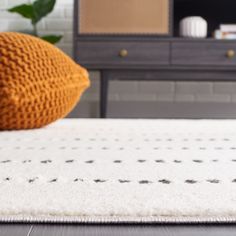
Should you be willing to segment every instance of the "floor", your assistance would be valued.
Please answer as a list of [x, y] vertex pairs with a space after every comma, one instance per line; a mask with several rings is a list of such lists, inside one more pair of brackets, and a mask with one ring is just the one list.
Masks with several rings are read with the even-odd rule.
[[167, 225], [163, 226], [159, 225], [149, 225], [144, 226], [138, 225], [119, 225], [115, 226], [103, 225], [74, 225], [38, 224], [0, 224], [0, 236], [75, 236], [79, 235], [84, 236], [125, 236], [134, 236], [138, 235], [147, 236], [199, 236], [231, 236], [236, 235], [236, 225], [195, 225], [196, 226], [184, 225], [179, 226], [173, 225]]

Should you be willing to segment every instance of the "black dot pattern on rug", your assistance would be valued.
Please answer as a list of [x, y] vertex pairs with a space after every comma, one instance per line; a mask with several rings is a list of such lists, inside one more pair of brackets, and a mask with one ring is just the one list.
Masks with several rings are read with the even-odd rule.
[[159, 159], [154, 161], [157, 163], [165, 163], [165, 161], [161, 159]]
[[117, 163], [122, 163], [122, 161], [120, 160], [115, 160], [112, 162]]
[[4, 164], [6, 163], [10, 163], [12, 161], [10, 160], [5, 160], [3, 161], [0, 162]]
[[[139, 180], [138, 183], [141, 184], [153, 184], [158, 183], [166, 185], [168, 185], [175, 182], [167, 179], [161, 179], [156, 181], [152, 180]], [[137, 181], [132, 181], [128, 179], [119, 179], [115, 181], [121, 184], [137, 183], [135, 182]], [[187, 179], [183, 182], [187, 184], [192, 184], [203, 183], [203, 180], [200, 181], [192, 179]], [[213, 184], [220, 184], [221, 181], [218, 179], [207, 179], [206, 182]], [[34, 177], [36, 178], [32, 178], [26, 179], [26, 182], [32, 184], [36, 182], [41, 178], [38, 177]], [[96, 183], [103, 183], [110, 182], [110, 180], [100, 179], [94, 179], [93, 182]], [[80, 183], [86, 182], [91, 180], [87, 180], [80, 178], [75, 178], [70, 181], [75, 182], [82, 182]], [[46, 181], [49, 183], [51, 183], [60, 182], [58, 178], [53, 178]], [[10, 178], [12, 177], [7, 177], [2, 179], [4, 180], [2, 181], [9, 182], [14, 179]], [[236, 183], [236, 178], [229, 181], [232, 183]]]
[[[184, 161], [176, 159], [171, 161], [170, 160], [166, 161], [163, 159], [155, 159], [157, 160], [152, 160], [153, 162], [158, 163], [166, 163], [168, 164], [172, 162], [173, 163], [179, 164], [184, 163]], [[0, 161], [0, 164], [9, 164], [15, 162], [17, 163], [19, 161], [6, 160], [2, 160], [4, 161]], [[49, 159], [48, 160], [44, 160], [40, 161], [40, 163], [45, 164], [49, 164], [57, 161], [53, 161]], [[192, 162], [198, 164], [204, 163], [204, 162], [204, 160], [198, 159], [193, 159]], [[68, 164], [71, 163], [71, 164], [76, 162], [76, 160], [74, 159], [71, 159], [63, 161]], [[30, 163], [34, 162], [30, 159], [21, 161], [20, 162], [24, 164]], [[136, 161], [138, 163], [144, 163], [148, 161], [145, 159], [136, 159], [138, 160], [133, 160]], [[126, 160], [111, 160], [111, 162], [115, 163], [119, 163], [126, 162]], [[212, 159], [206, 162], [205, 163], [214, 162], [220, 162], [220, 160], [218, 159]], [[89, 164], [95, 163], [95, 160], [88, 160], [86, 161], [83, 162]], [[236, 159], [232, 159], [229, 161], [233, 162], [236, 162]], [[102, 163], [102, 160], [101, 161]]]
[[139, 184], [151, 184], [152, 182], [148, 180], [143, 180], [139, 181]]
[[52, 163], [52, 160], [44, 160], [40, 162], [43, 164], [47, 164]]
[[172, 162], [177, 163], [182, 163], [182, 161], [180, 160], [175, 160]]
[[220, 183], [220, 180], [216, 179], [210, 179], [206, 181], [210, 183], [216, 184]]
[[22, 161], [23, 164], [27, 163], [31, 163], [33, 161], [31, 160], [26, 160]]
[[195, 141], [200, 142], [203, 140], [201, 138], [197, 138], [196, 140], [195, 138]]
[[143, 160], [141, 159], [136, 162], [143, 163], [147, 161], [145, 160]]
[[107, 180], [99, 179], [95, 179], [94, 182], [97, 183], [103, 183], [107, 182]]
[[[103, 128], [104, 133], [95, 132], [90, 136], [87, 134], [80, 137], [66, 136], [64, 138], [56, 137], [51, 138], [52, 146], [48, 145], [46, 141], [47, 137], [42, 137], [34, 140], [40, 144], [34, 146], [34, 142], [25, 138], [20, 139], [12, 145], [2, 145], [1, 149], [1, 154], [0, 167], [10, 170], [5, 175], [0, 177], [0, 183], [10, 186], [22, 181], [22, 176], [18, 176], [11, 171], [15, 166], [19, 164], [21, 169], [31, 170], [37, 165], [42, 173], [37, 173], [29, 171], [29, 175], [24, 173], [23, 181], [31, 187], [42, 184], [48, 184], [49, 188], [61, 184], [71, 184], [79, 189], [81, 184], [82, 188], [88, 184], [104, 188], [108, 185], [119, 184], [120, 188], [128, 189], [133, 185], [145, 191], [148, 188], [166, 188], [184, 186], [189, 189], [200, 186], [202, 184], [211, 188], [218, 188], [225, 183], [229, 184], [233, 187], [236, 183], [236, 174], [227, 179], [221, 179], [219, 174], [212, 172], [210, 168], [217, 168], [225, 164], [231, 166], [236, 164], [236, 155], [233, 154], [236, 149], [236, 137], [218, 136], [214, 137], [214, 133], [209, 136], [203, 136], [199, 133], [192, 135], [191, 130], [186, 133], [181, 131], [179, 136], [167, 135], [156, 131], [151, 134], [147, 132], [142, 135], [142, 131], [138, 131], [135, 137], [131, 132], [128, 136], [120, 135], [124, 131], [119, 131], [109, 138], [107, 134], [107, 129]], [[204, 173], [201, 178], [190, 172], [184, 173], [187, 167]], [[133, 178], [131, 174], [125, 171], [129, 168], [140, 173], [139, 178]], [[50, 170], [55, 170], [61, 164], [62, 173], [58, 172], [58, 175], [54, 175], [55, 171], [50, 174]], [[8, 155], [8, 149], [13, 149], [14, 153], [17, 158]], [[57, 158], [54, 156], [53, 151], [63, 153]], [[207, 170], [209, 166], [209, 172], [204, 179], [204, 174]], [[183, 178], [178, 178], [178, 174], [183, 172]], [[230, 157], [224, 156], [226, 152], [230, 153]], [[114, 169], [115, 177], [109, 168]], [[176, 177], [172, 174], [172, 170], [177, 173]], [[67, 171], [63, 174], [63, 167]], [[75, 136], [80, 136], [78, 132]], [[52, 155], [47, 152], [52, 151]], [[25, 156], [20, 155], [25, 152]], [[40, 159], [36, 156], [40, 154]], [[66, 143], [69, 139], [70, 143]]]
[[67, 160], [64, 162], [69, 163], [73, 163], [75, 161], [73, 160]]
[[58, 181], [58, 179], [56, 178], [49, 180], [50, 183], [54, 183]]
[[[206, 147], [201, 146], [197, 148], [200, 150], [206, 150], [210, 149], [219, 150], [227, 150], [225, 149], [232, 150], [236, 150], [236, 147], [226, 147], [220, 146], [208, 148]], [[19, 150], [25, 149], [28, 150], [45, 150], [48, 148], [46, 147], [37, 147], [39, 148], [32, 147], [28, 147], [24, 148], [20, 147], [15, 147], [12, 149]], [[158, 146], [160, 147], [154, 147], [151, 149], [156, 150], [173, 150], [178, 149], [175, 147], [170, 147], [172, 146], [166, 147]], [[62, 150], [66, 150], [68, 149], [73, 150], [77, 150], [82, 148], [80, 147], [75, 147], [77, 146], [70, 147], [66, 147], [62, 146], [64, 147], [58, 147], [58, 149]], [[179, 147], [179, 149], [187, 151], [195, 148], [183, 146], [184, 147]], [[119, 147], [116, 149], [122, 151], [126, 150], [126, 147]], [[102, 147], [99, 149], [104, 150], [109, 150], [112, 148], [108, 147]], [[137, 150], [142, 150], [142, 147], [132, 147], [132, 149]], [[91, 146], [89, 146], [85, 149], [90, 150], [94, 150], [95, 148]], [[0, 148], [3, 149], [3, 148], [4, 147]]]
[[219, 162], [219, 160], [217, 159], [213, 159], [212, 162]]
[[39, 178], [37, 177], [33, 178], [28, 180], [29, 183], [33, 183]]
[[119, 179], [118, 181], [121, 183], [130, 183], [132, 181], [128, 180]]
[[171, 182], [171, 181], [166, 179], [162, 179], [158, 181], [159, 183], [166, 184], [170, 184]]
[[85, 161], [85, 163], [90, 164], [94, 163], [94, 160], [87, 160], [89, 161]]
[[194, 160], [193, 161], [193, 162], [198, 163], [203, 163], [203, 160], [200, 160], [196, 159]]
[[84, 180], [80, 178], [76, 178], [72, 181], [77, 182], [84, 182]]
[[190, 184], [196, 184], [198, 181], [191, 179], [187, 179], [189, 180], [185, 180], [185, 183]]

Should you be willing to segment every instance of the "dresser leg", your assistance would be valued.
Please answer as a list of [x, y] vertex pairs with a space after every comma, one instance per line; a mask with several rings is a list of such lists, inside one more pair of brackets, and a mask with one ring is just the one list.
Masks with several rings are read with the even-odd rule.
[[108, 93], [108, 86], [109, 88], [108, 81], [109, 83], [108, 78], [108, 77], [102, 73], [101, 75], [100, 88], [100, 118], [106, 118], [107, 113]]

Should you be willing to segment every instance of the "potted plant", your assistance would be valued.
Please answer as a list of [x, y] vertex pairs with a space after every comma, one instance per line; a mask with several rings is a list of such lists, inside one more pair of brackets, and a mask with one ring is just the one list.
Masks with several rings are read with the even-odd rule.
[[30, 20], [32, 25], [32, 30], [27, 33], [29, 33], [37, 37], [39, 37], [46, 41], [51, 42], [49, 43], [55, 44], [61, 40], [62, 36], [60, 35], [49, 35], [39, 36], [38, 31], [38, 23], [45, 17], [50, 13], [52, 12], [56, 3], [56, 0], [36, 0], [31, 3], [18, 5], [7, 10], [12, 13], [17, 13], [21, 15], [21, 16]]

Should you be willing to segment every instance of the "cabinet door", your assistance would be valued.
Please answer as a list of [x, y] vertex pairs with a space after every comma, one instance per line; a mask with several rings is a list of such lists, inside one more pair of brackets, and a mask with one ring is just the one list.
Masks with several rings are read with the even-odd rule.
[[78, 30], [79, 34], [145, 34], [168, 35], [170, 34], [171, 23], [170, 18], [171, 0], [79, 0], [79, 5], [78, 10], [79, 18]]

